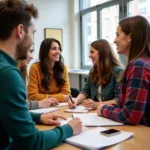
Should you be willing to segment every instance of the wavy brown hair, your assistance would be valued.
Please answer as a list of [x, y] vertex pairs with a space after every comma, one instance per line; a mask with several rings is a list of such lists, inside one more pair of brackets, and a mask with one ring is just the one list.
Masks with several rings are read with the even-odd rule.
[[118, 59], [114, 53], [114, 52], [108, 41], [104, 39], [101, 39], [97, 40], [91, 43], [91, 47], [92, 47], [96, 50], [98, 51], [99, 59], [99, 61], [97, 65], [94, 65], [90, 73], [90, 77], [92, 82], [99, 85], [103, 85], [108, 83], [111, 75], [112, 75], [112, 71], [115, 66], [121, 66], [121, 65]]
[[119, 23], [120, 26], [122, 31], [127, 35], [129, 35], [131, 36], [130, 49], [128, 57], [128, 63], [132, 60], [136, 58], [138, 58], [144, 56], [149, 56], [150, 58], [150, 25], [148, 21], [142, 16], [132, 16], [134, 17], [130, 17], [122, 19]]
[[[43, 78], [41, 82], [42, 87], [48, 90], [49, 90], [49, 87], [51, 78], [49, 70], [51, 62], [50, 61], [49, 56], [49, 52], [51, 48], [52, 43], [54, 42], [58, 43], [59, 47], [60, 47], [60, 51], [62, 51], [61, 45], [59, 41], [53, 38], [48, 38], [42, 41], [44, 42], [41, 43], [39, 55], [40, 64], [41, 70], [43, 74], [44, 77]], [[54, 66], [53, 69], [54, 74], [53, 74], [57, 84], [57, 86], [61, 86], [64, 85], [65, 81], [65, 78], [64, 80], [62, 73], [63, 75], [64, 67], [64, 61], [62, 55], [60, 55], [59, 60], [57, 63], [56, 61]]]

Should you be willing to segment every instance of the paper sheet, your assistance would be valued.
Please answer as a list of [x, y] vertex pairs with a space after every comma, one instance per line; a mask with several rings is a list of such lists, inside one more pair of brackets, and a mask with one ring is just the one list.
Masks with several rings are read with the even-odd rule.
[[79, 113], [86, 113], [91, 109], [88, 109], [83, 106], [77, 106], [77, 107], [73, 109], [69, 109], [63, 110], [66, 112]]
[[30, 112], [37, 113], [46, 113], [56, 111], [60, 109], [60, 108], [55, 107], [51, 107], [49, 108], [44, 108], [40, 109], [30, 110]]
[[120, 123], [106, 118], [99, 116], [95, 113], [90, 113], [86, 114], [73, 114], [74, 117], [79, 118], [80, 118], [80, 119], [83, 123], [83, 125], [88, 126], [114, 126], [123, 125], [123, 123]]
[[66, 102], [61, 102], [63, 103], [59, 103], [59, 104], [55, 106], [58, 107], [63, 107], [68, 105], [68, 103]]
[[113, 136], [107, 137], [99, 133], [102, 131], [107, 130], [107, 129], [100, 127], [92, 129], [88, 130], [84, 130], [86, 131], [81, 132], [81, 134], [65, 139], [67, 140], [64, 141], [70, 144], [72, 144], [79, 147], [88, 149], [93, 150], [97, 150], [104, 147], [116, 144], [125, 140], [131, 137], [132, 135], [133, 137], [133, 133], [131, 132], [125, 132], [121, 131], [121, 133]]
[[[61, 122], [61, 125], [60, 126], [67, 124], [67, 123], [73, 119], [74, 118], [67, 118], [67, 120], [60, 119], [57, 121]], [[88, 129], [88, 128], [82, 125], [82, 131]]]

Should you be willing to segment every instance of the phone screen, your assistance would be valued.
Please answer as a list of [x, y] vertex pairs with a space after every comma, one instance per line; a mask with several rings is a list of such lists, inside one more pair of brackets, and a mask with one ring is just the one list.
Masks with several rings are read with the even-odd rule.
[[101, 131], [100, 133], [106, 136], [110, 136], [115, 135], [121, 133], [119, 130], [113, 129], [107, 129], [109, 130]]

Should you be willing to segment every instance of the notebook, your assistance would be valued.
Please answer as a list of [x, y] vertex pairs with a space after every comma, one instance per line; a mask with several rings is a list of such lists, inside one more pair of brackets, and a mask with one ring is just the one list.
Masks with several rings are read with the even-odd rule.
[[37, 113], [46, 113], [56, 111], [60, 109], [61, 108], [55, 107], [51, 107], [49, 108], [44, 108], [40, 109], [30, 110], [30, 112]]
[[127, 132], [121, 131], [121, 133], [113, 136], [108, 137], [101, 134], [99, 133], [102, 131], [106, 130], [106, 128], [99, 127], [97, 128], [92, 129], [88, 130], [85, 130], [78, 135], [70, 137], [70, 138], [65, 139], [65, 142], [81, 148], [92, 150], [98, 150], [98, 149], [113, 145], [121, 142], [128, 139], [129, 138], [133, 136], [133, 133], [131, 132]]
[[67, 109], [63, 110], [66, 112], [77, 113], [86, 113], [91, 109], [86, 108], [83, 106], [77, 106], [76, 108], [72, 109]]
[[116, 126], [125, 125], [122, 123], [120, 123], [106, 118], [99, 116], [95, 113], [90, 113], [86, 114], [73, 114], [74, 119], [75, 118], [79, 118], [82, 122], [84, 126]]

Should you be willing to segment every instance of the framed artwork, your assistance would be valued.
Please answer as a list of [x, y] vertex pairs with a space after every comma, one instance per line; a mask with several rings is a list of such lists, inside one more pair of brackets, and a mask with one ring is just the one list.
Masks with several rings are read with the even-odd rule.
[[62, 35], [63, 37], [62, 33], [62, 29], [49, 28], [45, 28], [44, 31], [45, 36], [44, 34], [46, 40], [46, 38], [54, 38], [58, 40], [61, 44], [62, 45], [63, 45], [62, 40]]

